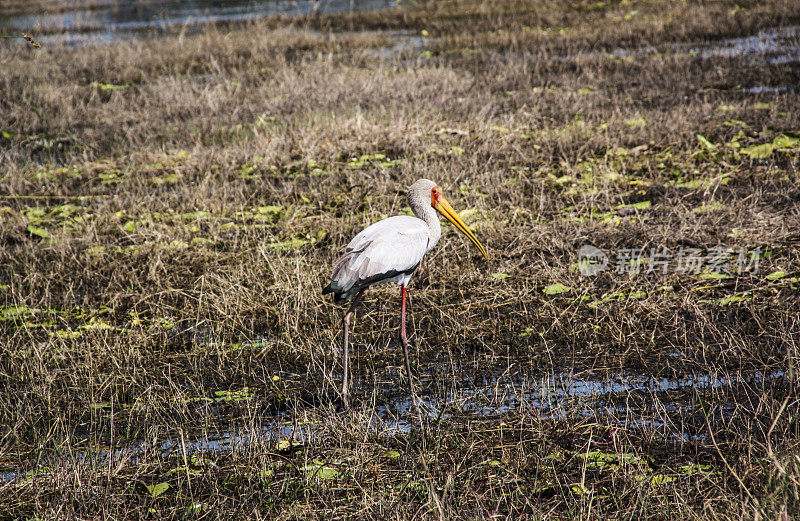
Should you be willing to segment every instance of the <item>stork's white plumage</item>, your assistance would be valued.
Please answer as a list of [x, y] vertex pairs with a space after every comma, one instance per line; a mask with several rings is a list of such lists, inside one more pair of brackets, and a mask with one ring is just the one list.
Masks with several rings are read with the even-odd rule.
[[346, 248], [344, 254], [334, 265], [330, 288], [338, 298], [351, 298], [363, 287], [380, 282], [396, 282], [407, 285], [414, 271], [426, 253], [436, 244], [430, 227], [420, 218], [408, 216], [395, 216], [375, 223], [365, 229], [353, 238]]
[[335, 263], [330, 284], [323, 289], [323, 294], [334, 293], [335, 300], [354, 299], [343, 320], [344, 365], [342, 394], [344, 402], [348, 405], [348, 382], [349, 366], [348, 335], [350, 318], [364, 290], [370, 285], [387, 282], [398, 282], [401, 286], [401, 328], [400, 335], [404, 351], [406, 370], [412, 397], [413, 393], [405, 324], [406, 288], [414, 272], [425, 255], [435, 247], [441, 236], [441, 226], [436, 212], [441, 213], [474, 243], [486, 258], [486, 251], [442, 195], [435, 182], [421, 178], [411, 186], [408, 193], [408, 203], [416, 217], [406, 216], [391, 217], [370, 225], [351, 240], [344, 253]]

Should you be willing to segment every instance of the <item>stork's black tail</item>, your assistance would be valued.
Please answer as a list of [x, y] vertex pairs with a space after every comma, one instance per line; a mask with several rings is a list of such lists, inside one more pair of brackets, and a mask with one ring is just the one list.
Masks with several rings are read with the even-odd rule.
[[324, 295], [329, 293], [333, 293], [335, 303], [343, 299], [342, 292], [338, 292], [334, 289], [333, 284], [334, 283], [330, 283], [322, 289], [322, 294]]

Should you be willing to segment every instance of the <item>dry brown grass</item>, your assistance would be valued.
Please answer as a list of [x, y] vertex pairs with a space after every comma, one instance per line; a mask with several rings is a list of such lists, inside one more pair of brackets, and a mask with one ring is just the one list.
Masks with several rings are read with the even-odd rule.
[[[0, 486], [0, 512], [11, 517], [96, 518], [182, 517], [193, 504], [208, 517], [507, 518], [731, 518], [796, 514], [798, 505], [796, 366], [800, 336], [797, 311], [799, 206], [797, 145], [754, 159], [740, 150], [799, 131], [797, 61], [769, 65], [747, 56], [701, 58], [702, 46], [769, 27], [798, 24], [800, 13], [793, 2], [652, 2], [435, 3], [376, 13], [253, 22], [237, 29], [212, 27], [196, 35], [77, 49], [0, 42], [0, 244], [0, 469], [39, 472], [41, 477]], [[339, 313], [318, 294], [338, 251], [361, 226], [403, 210], [405, 188], [423, 175], [439, 182], [459, 209], [478, 208], [468, 221], [491, 254], [486, 265], [453, 233], [429, 257], [411, 285], [411, 329], [424, 395], [464, 397], [467, 386], [499, 373], [537, 377], [561, 370], [579, 375], [730, 376], [725, 386], [615, 397], [632, 409], [644, 402], [695, 439], [680, 439], [653, 425], [624, 427], [625, 409], [553, 418], [524, 404], [503, 414], [443, 417], [406, 436], [370, 425], [371, 411], [395, 399], [397, 309], [395, 287], [372, 290], [355, 326], [360, 403], [350, 415], [335, 412]], [[589, 243], [608, 251], [627, 247], [770, 248], [755, 274], [712, 281], [675, 273], [581, 277], [574, 265], [580, 245]], [[138, 440], [180, 443], [223, 432], [268, 433], [237, 449], [211, 453], [193, 462], [152, 449], [127, 461], [89, 465], [80, 455], [109, 445], [119, 452]], [[316, 425], [305, 443], [294, 452], [276, 450], [271, 418], [277, 411], [298, 425]], [[580, 456], [595, 449], [637, 457], [613, 469], [599, 469]], [[336, 480], [317, 480], [302, 469], [317, 459], [341, 472]], [[395, 53], [384, 52], [398, 36], [429, 35]], [[736, 382], [734, 375], [783, 372], [776, 380]], [[153, 499], [144, 486], [170, 482], [170, 492]], [[552, 297], [541, 290], [558, 281], [573, 290]], [[679, 467], [707, 463], [712, 470], [685, 476]], [[246, 399], [216, 399], [247, 387]], [[755, 94], [745, 90], [756, 85], [780, 88]], [[780, 269], [786, 278], [765, 279]]]

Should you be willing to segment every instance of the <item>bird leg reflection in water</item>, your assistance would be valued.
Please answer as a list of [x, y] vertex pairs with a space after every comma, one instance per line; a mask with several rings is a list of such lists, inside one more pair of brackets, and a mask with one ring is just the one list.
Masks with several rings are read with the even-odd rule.
[[484, 248], [443, 196], [435, 182], [421, 178], [411, 186], [408, 193], [408, 202], [415, 216], [395, 216], [372, 224], [354, 237], [334, 265], [330, 283], [323, 290], [323, 294], [334, 293], [334, 301], [354, 299], [343, 320], [344, 344], [342, 397], [345, 405], [349, 407], [349, 332], [350, 318], [364, 290], [371, 285], [386, 282], [395, 282], [401, 285], [401, 320], [400, 337], [403, 347], [405, 365], [412, 402], [416, 407], [416, 398], [413, 391], [406, 330], [406, 288], [423, 257], [434, 248], [441, 236], [441, 227], [437, 212], [446, 218], [478, 248], [484, 257], [488, 258]]

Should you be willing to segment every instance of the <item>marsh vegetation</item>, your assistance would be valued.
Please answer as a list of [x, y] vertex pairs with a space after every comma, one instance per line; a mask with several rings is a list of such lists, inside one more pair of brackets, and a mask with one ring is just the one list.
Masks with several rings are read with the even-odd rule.
[[[52, 42], [36, 50], [20, 39], [0, 41], [0, 499], [0, 516], [12, 518], [272, 518], [661, 519], [787, 518], [800, 513], [800, 428], [798, 424], [800, 151], [800, 7], [792, 1], [460, 1], [411, 3], [397, 8], [209, 24], [196, 32], [72, 47]], [[404, 191], [420, 176], [435, 179], [455, 206], [475, 208], [462, 216], [489, 251], [488, 263], [451, 229], [412, 282], [409, 326], [419, 390], [430, 410], [411, 428], [398, 339], [398, 293], [394, 286], [371, 289], [355, 320], [353, 410], [345, 413], [338, 398], [340, 310], [319, 295], [339, 250], [366, 224], [407, 210]], [[609, 255], [607, 269], [587, 277], [579, 252], [587, 244]], [[700, 259], [693, 269], [677, 269], [678, 252]], [[653, 252], [670, 260], [653, 266]]]

